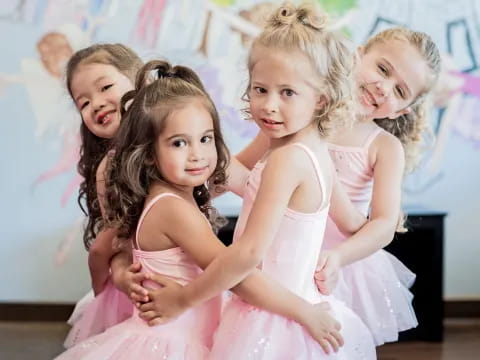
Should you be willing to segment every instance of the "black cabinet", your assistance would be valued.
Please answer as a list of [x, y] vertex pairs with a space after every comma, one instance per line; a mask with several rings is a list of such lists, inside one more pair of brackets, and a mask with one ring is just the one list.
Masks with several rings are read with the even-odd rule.
[[404, 234], [396, 234], [395, 239], [385, 249], [394, 255], [416, 274], [416, 280], [410, 291], [414, 294], [413, 305], [419, 324], [416, 328], [400, 333], [400, 340], [443, 341], [443, 313], [444, 309], [443, 298], [443, 233], [445, 213], [437, 212], [410, 212], [407, 219], [408, 232]]
[[[407, 226], [410, 230], [404, 234], [397, 234], [391, 244], [385, 249], [394, 255], [416, 274], [417, 278], [411, 290], [414, 295], [413, 305], [419, 324], [416, 328], [400, 333], [400, 340], [443, 341], [443, 230], [445, 213], [426, 211], [408, 211]], [[236, 221], [236, 217], [228, 217], [229, 223], [219, 233], [220, 240], [227, 245], [231, 244], [234, 228]]]

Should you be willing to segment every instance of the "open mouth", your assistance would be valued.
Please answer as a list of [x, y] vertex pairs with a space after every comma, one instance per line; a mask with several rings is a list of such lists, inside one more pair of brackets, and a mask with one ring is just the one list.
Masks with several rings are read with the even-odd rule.
[[376, 108], [378, 107], [378, 103], [377, 103], [375, 98], [372, 94], [365, 86], [361, 86], [361, 96], [362, 100], [366, 105], [375, 107]]
[[100, 114], [97, 118], [97, 124], [104, 126], [110, 123], [116, 111], [115, 110], [111, 110]]
[[270, 127], [273, 126], [283, 124], [283, 122], [278, 122], [270, 119], [264, 118], [261, 119], [264, 124]]

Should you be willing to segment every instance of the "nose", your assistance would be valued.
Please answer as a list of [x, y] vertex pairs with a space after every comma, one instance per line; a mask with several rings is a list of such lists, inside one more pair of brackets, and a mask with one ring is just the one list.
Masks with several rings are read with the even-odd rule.
[[271, 114], [269, 113], [274, 113], [278, 111], [278, 101], [275, 95], [273, 94], [269, 94], [263, 99], [265, 99], [263, 105], [263, 109], [266, 113]]
[[391, 85], [387, 82], [381, 82], [379, 81], [375, 83], [376, 90], [378, 95], [384, 98], [386, 98], [388, 97], [390, 92], [389, 90], [392, 85]]
[[203, 153], [199, 144], [193, 144], [190, 148], [189, 156], [189, 160], [193, 162], [197, 162], [203, 159]]
[[98, 95], [92, 99], [92, 109], [94, 112], [96, 114], [105, 107], [105, 102], [102, 96]]

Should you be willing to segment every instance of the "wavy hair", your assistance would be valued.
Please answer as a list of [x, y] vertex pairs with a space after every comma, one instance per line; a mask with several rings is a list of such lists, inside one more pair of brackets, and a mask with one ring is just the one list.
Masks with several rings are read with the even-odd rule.
[[[84, 178], [80, 186], [77, 201], [81, 209], [88, 218], [86, 228], [84, 232], [83, 239], [85, 247], [88, 250], [101, 227], [102, 221], [102, 216], [97, 196], [96, 183], [96, 174], [98, 166], [106, 154], [111, 145], [111, 140], [98, 137], [89, 130], [83, 121], [80, 126], [81, 145], [80, 152], [80, 158], [77, 167], [79, 174]], [[133, 84], [137, 72], [143, 64], [142, 60], [129, 48], [121, 44], [96, 44], [75, 52], [67, 63], [66, 72], [66, 83], [69, 93], [72, 98], [71, 85], [72, 79], [77, 69], [81, 66], [91, 64], [102, 64], [114, 66], [121, 73], [130, 79]]]
[[[119, 237], [124, 240], [130, 238], [134, 233], [151, 186], [155, 182], [168, 183], [157, 167], [155, 159], [155, 144], [164, 127], [166, 118], [175, 110], [194, 100], [200, 100], [213, 119], [214, 140], [218, 158], [217, 165], [207, 184], [194, 187], [193, 195], [199, 208], [207, 217], [215, 230], [224, 223], [210, 203], [209, 187], [223, 186], [226, 182], [226, 169], [229, 159], [229, 154], [220, 129], [220, 120], [214, 104], [196, 73], [188, 67], [180, 66], [172, 66], [166, 61], [156, 60], [146, 63], [138, 73], [134, 90], [127, 92], [122, 99], [122, 121], [115, 142], [115, 151], [109, 159], [105, 196], [107, 225], [117, 228]], [[128, 104], [128, 109], [124, 108]]]
[[424, 135], [429, 132], [429, 110], [432, 105], [428, 95], [436, 83], [440, 72], [441, 64], [441, 58], [438, 48], [429, 35], [425, 33], [411, 30], [406, 28], [398, 27], [385, 30], [377, 34], [368, 40], [364, 48], [365, 53], [376, 44], [380, 42], [386, 42], [392, 40], [398, 40], [406, 42], [415, 48], [424, 60], [430, 72], [423, 90], [413, 101], [410, 105], [411, 112], [393, 119], [386, 118], [374, 120], [378, 125], [398, 138], [401, 142], [404, 148], [405, 156], [405, 171], [409, 172], [413, 170], [418, 162]]
[[[299, 51], [307, 56], [318, 76], [313, 85], [327, 100], [325, 106], [314, 114], [314, 120], [321, 135], [326, 136], [333, 127], [338, 127], [340, 121], [346, 125], [353, 123], [352, 98], [352, 80], [353, 56], [346, 45], [345, 40], [340, 34], [327, 29], [327, 18], [325, 14], [318, 13], [314, 7], [307, 4], [301, 5], [297, 7], [288, 2], [281, 6], [270, 15], [261, 34], [253, 41], [248, 60], [248, 69], [250, 74], [257, 60], [256, 51], [260, 48], [265, 48], [272, 51], [279, 50], [288, 52]], [[248, 102], [248, 91], [251, 85], [250, 80], [247, 89], [242, 98]], [[248, 109], [244, 109], [244, 112], [250, 115]]]

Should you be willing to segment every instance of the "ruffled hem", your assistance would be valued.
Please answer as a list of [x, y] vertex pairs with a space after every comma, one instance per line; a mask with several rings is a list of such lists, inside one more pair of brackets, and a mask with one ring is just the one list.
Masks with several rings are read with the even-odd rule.
[[185, 338], [168, 336], [156, 336], [152, 333], [130, 331], [123, 327], [116, 329], [122, 325], [110, 329], [104, 333], [83, 341], [65, 352], [56, 358], [56, 360], [76, 360], [80, 359], [85, 360], [129, 360], [133, 359], [152, 360], [166, 359], [173, 360], [203, 360], [207, 359], [209, 350], [206, 346], [196, 341], [191, 341], [187, 342]]
[[109, 279], [104, 289], [101, 294], [94, 298], [88, 303], [88, 294], [80, 300], [68, 322], [73, 326], [66, 338], [64, 344], [65, 348], [69, 348], [92, 336], [102, 333], [107, 329], [131, 317], [133, 312], [133, 305], [126, 295], [117, 289]]
[[341, 322], [342, 326], [341, 331], [346, 344], [336, 353], [325, 354], [321, 347], [308, 333], [305, 329], [296, 322], [254, 307], [234, 298], [225, 308], [220, 325], [215, 335], [212, 349], [209, 360], [235, 360], [239, 359], [284, 360], [298, 359], [307, 360], [321, 359], [352, 360], [375, 359], [376, 355], [373, 340], [367, 328], [362, 324], [361, 320], [342, 304], [333, 301], [329, 301], [334, 313], [335, 318]]
[[418, 324], [412, 304], [413, 295], [409, 290], [415, 279], [415, 275], [395, 257], [384, 250], [381, 250], [362, 260], [356, 262], [341, 269], [339, 281], [333, 295], [338, 299], [342, 301], [360, 317], [370, 330], [377, 346], [381, 345], [387, 342], [393, 342], [398, 340], [398, 333], [416, 327]]

